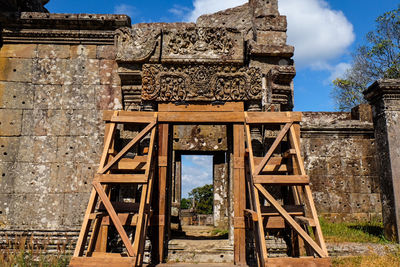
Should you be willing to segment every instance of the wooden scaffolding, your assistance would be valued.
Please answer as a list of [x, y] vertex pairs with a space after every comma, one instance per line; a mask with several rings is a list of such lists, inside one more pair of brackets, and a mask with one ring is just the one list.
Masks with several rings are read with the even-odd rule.
[[[105, 111], [103, 117], [106, 122], [104, 147], [98, 171], [93, 180], [93, 187], [74, 254], [69, 266], [141, 266], [143, 262], [147, 228], [151, 231], [153, 259], [159, 262], [163, 261], [165, 254], [166, 235], [169, 217], [167, 210], [167, 196], [168, 168], [172, 162], [169, 156], [169, 131], [174, 124], [223, 124], [232, 125], [233, 135], [233, 154], [234, 238], [234, 260], [236, 265], [246, 265], [246, 232], [253, 232], [259, 266], [331, 266], [323, 238], [309, 184], [300, 153], [299, 141], [301, 113], [291, 112], [244, 112], [243, 103], [227, 103], [219, 106], [204, 105], [177, 106], [173, 104], [159, 104], [158, 112]], [[293, 247], [290, 258], [268, 259], [265, 231], [274, 227], [292, 229], [292, 239]], [[255, 157], [253, 152], [251, 130], [252, 125], [263, 125], [267, 130], [270, 125], [282, 128], [264, 157]], [[116, 131], [119, 124], [141, 127], [140, 131], [127, 145], [120, 149], [115, 147]], [[131, 203], [116, 201], [111, 189], [116, 186], [128, 187], [137, 194], [136, 200]], [[291, 195], [280, 202], [269, 192], [269, 186], [287, 187]], [[110, 240], [110, 225], [114, 227], [122, 247], [121, 251], [114, 251], [107, 245]], [[308, 228], [313, 229], [314, 239], [310, 235]], [[304, 243], [305, 253], [300, 249]], [[135, 153], [130, 153], [135, 146]]]

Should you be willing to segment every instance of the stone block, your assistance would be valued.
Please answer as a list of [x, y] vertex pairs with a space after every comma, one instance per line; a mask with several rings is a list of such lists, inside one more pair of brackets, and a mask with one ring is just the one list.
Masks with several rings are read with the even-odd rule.
[[15, 163], [11, 162], [1, 162], [0, 160], [0, 194], [11, 193], [13, 193], [15, 173], [14, 171], [15, 165]]
[[64, 45], [56, 44], [58, 45], [52, 44], [39, 44], [38, 47], [38, 53], [37, 53], [39, 58], [66, 59], [70, 57], [70, 46], [68, 45]]
[[47, 114], [48, 110], [36, 109], [32, 110], [24, 110], [23, 112], [22, 129], [22, 135], [27, 136], [43, 136], [47, 135], [48, 129], [49, 127], [47, 118]]
[[48, 127], [47, 134], [49, 135], [62, 136], [69, 135], [70, 131], [71, 123], [71, 115], [72, 111], [70, 110], [48, 110], [47, 115]]
[[34, 92], [34, 88], [32, 84], [26, 83], [4, 82], [0, 82], [0, 108], [17, 109], [33, 109]]
[[359, 120], [365, 122], [372, 122], [372, 109], [370, 105], [366, 104], [361, 104], [351, 109], [351, 118], [354, 120]]
[[14, 225], [12, 223], [11, 225], [10, 218], [11, 212], [10, 207], [12, 196], [12, 194], [8, 194], [0, 193], [0, 229], [8, 229]]
[[37, 46], [36, 44], [3, 44], [1, 48], [0, 49], [0, 58], [33, 58], [36, 56], [36, 52]]
[[368, 213], [370, 210], [371, 212], [371, 201], [370, 194], [360, 193], [352, 193], [351, 195], [350, 193], [351, 212], [354, 213]]
[[270, 45], [278, 46], [287, 44], [286, 43], [286, 39], [287, 37], [286, 32], [270, 31], [258, 31], [256, 35], [257, 37], [257, 43], [267, 43]]
[[43, 194], [50, 193], [50, 188], [49, 186], [52, 179], [51, 172], [51, 164], [36, 164], [30, 163], [20, 162], [16, 164], [14, 171], [14, 192], [17, 193]]
[[0, 81], [5, 81], [26, 82], [30, 82], [32, 81], [33, 59], [7, 58], [0, 58]]
[[58, 58], [38, 58], [33, 60], [33, 76], [32, 81], [36, 84], [42, 84], [61, 85], [65, 83], [69, 76], [68, 68], [69, 68], [71, 64], [70, 60]]
[[335, 156], [331, 157], [327, 157], [327, 173], [328, 175], [337, 176], [344, 176], [344, 170], [343, 166], [345, 166], [345, 161], [342, 157], [338, 156]]
[[53, 168], [56, 173], [55, 178], [56, 183], [54, 184], [53, 188], [56, 192], [69, 193], [73, 192], [77, 192], [76, 186], [77, 176], [77, 163], [75, 162], [65, 162], [61, 164], [57, 163], [53, 164]]
[[97, 58], [100, 59], [114, 60], [116, 57], [116, 49], [114, 45], [101, 45], [97, 46]]
[[102, 134], [102, 127], [99, 126], [103, 124], [101, 117], [101, 113], [96, 110], [74, 110], [71, 115], [70, 126], [70, 130], [69, 135], [76, 136], [81, 136], [88, 135], [96, 133], [97, 134]]
[[72, 59], [68, 61], [68, 66], [66, 69], [65, 84], [72, 85], [70, 84], [77, 85], [96, 85], [100, 84], [99, 69], [99, 60], [95, 59], [86, 59], [78, 58], [76, 59]]
[[17, 159], [19, 162], [42, 163], [47, 163], [56, 162], [57, 154], [56, 156], [57, 146], [57, 138], [50, 136], [22, 136], [20, 142], [20, 146]]
[[346, 158], [342, 159], [342, 163], [343, 163], [342, 167], [343, 171], [345, 177], [350, 177], [359, 176], [361, 172], [361, 159], [357, 157], [353, 157], [351, 158]]
[[98, 163], [94, 164], [78, 163], [77, 166], [77, 179], [75, 184], [75, 188], [76, 192], [86, 193], [90, 191], [92, 187], [92, 181], [97, 170], [98, 166]]
[[60, 211], [64, 205], [64, 198], [63, 194], [51, 194], [41, 193], [39, 194], [15, 194], [12, 196], [10, 209], [12, 210], [10, 223], [14, 225], [14, 229], [19, 227], [23, 229], [31, 228], [32, 229], [45, 229], [59, 230], [62, 223], [62, 214]]
[[0, 162], [14, 162], [17, 158], [20, 141], [20, 137], [0, 137]]
[[68, 193], [64, 194], [65, 200], [64, 198], [64, 203], [62, 215], [63, 216], [62, 225], [64, 228], [65, 226], [72, 227], [80, 227], [82, 223], [84, 215], [90, 195], [90, 191], [85, 193]]
[[100, 60], [100, 84], [109, 85], [109, 84], [116, 85], [120, 85], [121, 83], [120, 78], [117, 71], [118, 70], [118, 66], [115, 60]]
[[95, 109], [95, 91], [98, 86], [88, 85], [80, 85], [75, 84], [71, 85], [64, 85], [62, 88], [62, 93], [61, 106], [63, 109], [86, 110]]
[[71, 59], [81, 58], [84, 59], [92, 59], [96, 58], [96, 45], [72, 45], [70, 48], [70, 55]]
[[63, 89], [61, 85], [35, 85], [35, 89], [34, 108], [39, 109], [61, 109], [62, 107], [62, 97]]
[[99, 162], [100, 157], [102, 150], [103, 141], [101, 136], [93, 135], [87, 136], [65, 137], [58, 137], [57, 142], [57, 162], [64, 162], [73, 161], [83, 163], [89, 163], [94, 164]]
[[122, 104], [122, 97], [121, 88], [118, 86], [106, 85], [96, 86], [96, 94], [95, 92], [96, 100], [96, 108], [99, 110], [119, 110], [123, 109]]
[[376, 157], [372, 154], [369, 154], [372, 156], [368, 157], [362, 157], [361, 160], [361, 170], [360, 174], [364, 176], [375, 176], [379, 175], [378, 168], [379, 168], [378, 164], [379, 162]]
[[18, 136], [21, 134], [22, 116], [22, 110], [14, 110], [0, 109], [0, 136]]

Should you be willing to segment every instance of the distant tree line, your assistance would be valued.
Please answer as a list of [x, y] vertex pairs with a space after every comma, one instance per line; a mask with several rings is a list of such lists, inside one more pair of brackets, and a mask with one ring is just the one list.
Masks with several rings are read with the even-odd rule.
[[201, 187], [199, 187], [192, 189], [190, 193], [188, 198], [182, 198], [181, 201], [181, 209], [193, 209], [195, 213], [200, 214], [212, 214], [213, 212], [213, 185], [209, 184], [208, 184]]

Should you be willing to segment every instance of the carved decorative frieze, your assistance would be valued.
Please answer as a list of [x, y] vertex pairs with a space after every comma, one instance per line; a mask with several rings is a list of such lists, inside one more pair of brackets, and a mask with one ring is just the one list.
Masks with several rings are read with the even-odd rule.
[[165, 101], [211, 101], [215, 100], [226, 101], [257, 100], [262, 98], [262, 77], [261, 70], [253, 67], [251, 68], [232, 66], [214, 65], [186, 65], [180, 66], [153, 64], [144, 64], [142, 74], [142, 100]]
[[189, 28], [169, 29], [163, 30], [162, 62], [243, 62], [244, 57], [243, 52], [244, 43], [242, 35], [239, 31], [234, 29], [218, 28], [194, 27]]
[[117, 30], [116, 33], [117, 61], [121, 61], [142, 62], [148, 60], [154, 53], [156, 49], [159, 45], [161, 34], [161, 30], [157, 28], [133, 28], [125, 27]]

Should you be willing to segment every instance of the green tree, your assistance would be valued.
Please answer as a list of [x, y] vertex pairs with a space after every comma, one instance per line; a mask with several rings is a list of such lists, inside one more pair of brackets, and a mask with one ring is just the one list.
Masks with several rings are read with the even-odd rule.
[[181, 201], [181, 209], [190, 209], [191, 207], [191, 200], [186, 198], [182, 198]]
[[201, 187], [194, 188], [189, 194], [189, 199], [194, 200], [194, 208], [196, 213], [201, 214], [212, 214], [213, 212], [213, 185], [209, 184], [210, 185], [205, 185]]
[[400, 6], [396, 9], [385, 13], [376, 19], [376, 27], [375, 31], [369, 32], [366, 37], [367, 43], [359, 47], [353, 55], [353, 60], [352, 67], [348, 70], [343, 78], [339, 78], [333, 81], [334, 87], [332, 93], [333, 97], [336, 101], [336, 105], [339, 110], [346, 111], [359, 104], [365, 102], [362, 91], [366, 90], [369, 84], [378, 79], [385, 78], [400, 78]]

